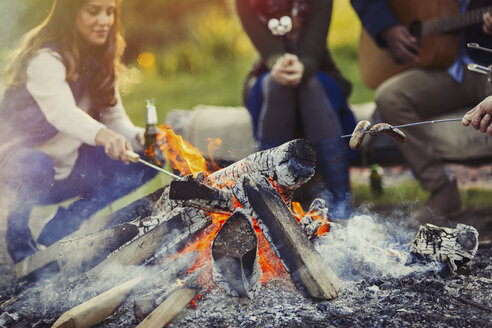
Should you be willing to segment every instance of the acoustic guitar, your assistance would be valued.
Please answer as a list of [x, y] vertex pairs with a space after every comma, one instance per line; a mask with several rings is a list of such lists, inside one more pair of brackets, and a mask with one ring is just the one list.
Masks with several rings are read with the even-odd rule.
[[363, 83], [370, 88], [376, 88], [387, 79], [411, 67], [418, 67], [442, 69], [446, 69], [454, 63], [459, 49], [459, 30], [463, 28], [483, 22], [483, 13], [492, 10], [492, 6], [472, 10], [461, 14], [456, 0], [388, 0], [388, 1], [396, 16], [402, 24], [408, 27], [410, 31], [419, 41], [421, 48], [419, 65], [397, 64], [388, 51], [378, 47], [366, 30], [362, 29], [359, 47], [359, 67]]

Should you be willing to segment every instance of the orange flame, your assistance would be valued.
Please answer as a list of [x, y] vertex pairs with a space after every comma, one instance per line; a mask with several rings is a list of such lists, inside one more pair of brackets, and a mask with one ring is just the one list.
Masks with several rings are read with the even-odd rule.
[[311, 212], [305, 213], [302, 208], [301, 204], [297, 202], [292, 202], [292, 213], [298, 222], [299, 222], [304, 216], [309, 215], [315, 220], [319, 220], [323, 223], [322, 224], [316, 233], [319, 237], [330, 231], [330, 226], [328, 222], [329, 221], [324, 219], [326, 218], [321, 217], [315, 212]]

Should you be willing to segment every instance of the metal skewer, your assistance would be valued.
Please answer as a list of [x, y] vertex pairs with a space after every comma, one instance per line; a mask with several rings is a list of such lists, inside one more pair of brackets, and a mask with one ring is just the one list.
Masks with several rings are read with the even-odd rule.
[[154, 169], [160, 172], [168, 175], [174, 178], [179, 180], [183, 180], [183, 178], [176, 175], [163, 169], [160, 167], [150, 163], [140, 158], [140, 155], [132, 151], [126, 151], [126, 155], [128, 159], [132, 162], [136, 163], [138, 162]]
[[[405, 124], [394, 126], [391, 128], [404, 128], [414, 126], [429, 124], [433, 124], [438, 123], [449, 122], [460, 121], [463, 119], [461, 118], [452, 118], [448, 119], [444, 119], [425, 121], [417, 122]], [[350, 135], [342, 135], [341, 138], [347, 138], [352, 136], [352, 134], [348, 134]], [[366, 131], [365, 134], [369, 133], [369, 131]]]

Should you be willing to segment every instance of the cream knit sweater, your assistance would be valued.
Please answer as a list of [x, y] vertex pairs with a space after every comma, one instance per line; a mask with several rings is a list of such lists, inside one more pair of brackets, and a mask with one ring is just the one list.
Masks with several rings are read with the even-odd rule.
[[78, 105], [76, 103], [70, 88], [66, 80], [66, 70], [61, 60], [61, 56], [52, 50], [43, 49], [32, 59], [27, 68], [27, 78], [26, 87], [37, 103], [48, 121], [60, 132], [51, 139], [35, 148], [50, 156], [55, 161], [55, 180], [61, 180], [67, 178], [73, 168], [78, 156], [78, 149], [83, 143], [95, 146], [95, 137], [101, 128], [106, 127], [126, 137], [137, 152], [143, 150], [136, 138], [137, 133], [142, 132], [143, 128], [135, 127], [128, 117], [122, 105], [120, 95], [117, 91], [117, 105], [103, 109], [100, 122], [96, 120], [87, 113], [90, 107], [90, 97], [87, 92], [82, 97]]

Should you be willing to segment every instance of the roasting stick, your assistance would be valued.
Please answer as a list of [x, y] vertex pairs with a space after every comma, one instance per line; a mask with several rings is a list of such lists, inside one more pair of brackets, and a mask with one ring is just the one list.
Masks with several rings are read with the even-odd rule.
[[[460, 121], [463, 119], [461, 118], [452, 118], [448, 119], [444, 119], [425, 121], [417, 122], [400, 125], [394, 126], [391, 128], [404, 128], [414, 126], [429, 124], [433, 124], [438, 123], [449, 122]], [[342, 135], [341, 138], [347, 138], [352, 136], [352, 134], [348, 134], [350, 135]], [[369, 133], [369, 131], [366, 131], [365, 134]]]
[[164, 173], [176, 179], [180, 180], [184, 179], [183, 178], [176, 175], [163, 169], [144, 160], [140, 158], [140, 155], [132, 151], [126, 151], [126, 155], [128, 159], [132, 162], [136, 163], [138, 162], [145, 165], [150, 167], [162, 173]]

